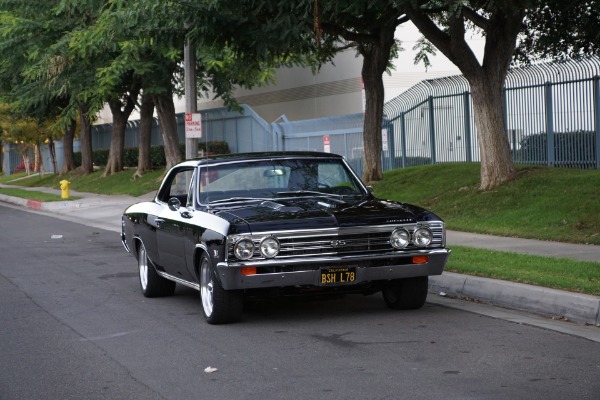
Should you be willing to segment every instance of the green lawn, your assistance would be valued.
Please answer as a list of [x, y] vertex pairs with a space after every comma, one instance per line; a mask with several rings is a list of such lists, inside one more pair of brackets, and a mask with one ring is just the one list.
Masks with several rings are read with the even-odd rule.
[[60, 190], [60, 180], [67, 179], [70, 183], [70, 190], [83, 192], [113, 195], [122, 194], [134, 196], [139, 196], [156, 190], [160, 186], [161, 180], [164, 170], [156, 170], [143, 175], [141, 178], [133, 179], [133, 175], [135, 170], [130, 169], [108, 177], [102, 177], [103, 170], [97, 171], [89, 175], [82, 175], [78, 170], [62, 175], [46, 174], [42, 177], [38, 176], [34, 176], [26, 177], [24, 173], [11, 175], [8, 177], [0, 177], [0, 183], [14, 185], [29, 187], [50, 187]]
[[565, 259], [519, 254], [457, 246], [451, 246], [452, 254], [446, 267], [447, 271], [529, 284], [550, 288], [565, 290], [600, 296], [600, 263], [588, 262]]
[[0, 193], [8, 196], [17, 197], [25, 199], [38, 201], [43, 202], [61, 201], [62, 200], [60, 195], [44, 193], [44, 192], [35, 191], [16, 188], [0, 188]]

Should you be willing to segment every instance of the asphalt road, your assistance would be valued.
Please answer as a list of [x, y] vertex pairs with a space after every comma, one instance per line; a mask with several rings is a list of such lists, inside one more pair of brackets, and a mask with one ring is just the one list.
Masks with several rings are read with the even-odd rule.
[[[0, 205], [0, 399], [404, 399], [600, 399], [600, 343], [564, 333], [461, 310], [450, 303], [431, 302], [419, 311], [403, 312], [387, 310], [380, 296], [355, 296], [325, 301], [267, 301], [248, 307], [241, 324], [210, 326], [203, 321], [197, 292], [179, 287], [173, 297], [147, 300], [140, 293], [134, 257], [125, 252], [116, 233]], [[213, 373], [204, 372], [207, 367], [217, 368]]]

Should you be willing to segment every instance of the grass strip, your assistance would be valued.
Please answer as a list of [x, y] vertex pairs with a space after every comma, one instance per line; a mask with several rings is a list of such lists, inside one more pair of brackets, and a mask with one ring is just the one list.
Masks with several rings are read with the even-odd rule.
[[449, 259], [446, 270], [452, 272], [534, 285], [593, 295], [600, 296], [600, 263], [580, 261], [576, 260], [530, 255], [458, 246], [451, 246], [453, 252]]
[[75, 170], [68, 173], [59, 175], [51, 174], [45, 174], [42, 178], [38, 175], [22, 178], [18, 180], [4, 181], [0, 180], [0, 183], [29, 187], [51, 187], [56, 189], [60, 189], [60, 181], [65, 179], [70, 182], [70, 189], [75, 191], [111, 195], [130, 195], [136, 197], [151, 192], [156, 191], [160, 185], [164, 169], [152, 171], [145, 174], [142, 177], [134, 179], [133, 176], [136, 170], [130, 169], [106, 177], [102, 177], [103, 171], [99, 170], [87, 175], [82, 175], [80, 170]]
[[[53, 194], [42, 192], [37, 191], [14, 188], [0, 188], [0, 194], [3, 194], [9, 196], [32, 200], [43, 202], [48, 202], [63, 201], [66, 199], [62, 199], [60, 195]], [[68, 200], [73, 200], [78, 198], [72, 197]]]

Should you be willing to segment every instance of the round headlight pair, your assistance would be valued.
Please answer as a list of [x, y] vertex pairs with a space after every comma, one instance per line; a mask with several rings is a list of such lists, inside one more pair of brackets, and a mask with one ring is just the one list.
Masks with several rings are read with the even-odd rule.
[[[254, 243], [250, 238], [245, 238], [237, 241], [234, 245], [234, 252], [235, 256], [239, 259], [246, 260], [252, 258], [255, 248]], [[266, 237], [261, 240], [259, 245], [259, 249], [262, 256], [266, 258], [272, 258], [276, 256], [279, 252], [280, 246], [279, 242], [276, 238], [272, 237]]]
[[[405, 248], [409, 245], [410, 241], [410, 235], [408, 231], [402, 228], [400, 228], [393, 231], [390, 237], [390, 242], [393, 247], [397, 249], [401, 249]], [[412, 236], [413, 242], [416, 246], [421, 247], [425, 247], [429, 245], [432, 241], [433, 235], [430, 229], [423, 227], [416, 229]]]

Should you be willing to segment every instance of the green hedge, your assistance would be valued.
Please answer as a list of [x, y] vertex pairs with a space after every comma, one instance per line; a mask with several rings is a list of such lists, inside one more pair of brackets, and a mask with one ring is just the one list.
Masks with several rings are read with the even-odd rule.
[[[199, 144], [199, 148], [209, 155], [224, 154], [229, 154], [230, 150], [227, 142], [206, 142]], [[166, 166], [166, 161], [164, 151], [164, 146], [151, 146], [150, 157], [152, 168], [158, 168]], [[124, 155], [123, 159], [124, 167], [137, 167], [138, 163], [138, 148], [126, 148], [124, 151]], [[93, 161], [94, 165], [106, 165], [108, 160], [109, 153], [109, 149], [93, 150]], [[81, 152], [76, 152], [74, 156], [76, 166], [81, 166]], [[185, 144], [180, 144], [180, 153], [183, 160], [185, 157]]]

